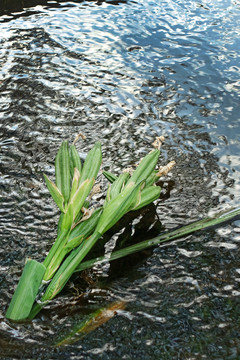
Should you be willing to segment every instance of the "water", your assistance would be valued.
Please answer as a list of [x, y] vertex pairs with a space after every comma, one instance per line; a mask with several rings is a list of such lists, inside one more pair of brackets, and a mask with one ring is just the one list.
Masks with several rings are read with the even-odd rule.
[[[25, 1], [24, 7], [7, 10], [3, 5], [0, 21], [0, 60], [1, 136], [0, 140], [1, 180], [1, 310], [0, 315], [1, 359], [235, 359], [240, 358], [239, 299], [240, 268], [239, 263], [239, 219], [217, 229], [212, 229], [189, 236], [182, 241], [169, 244], [102, 268], [97, 268], [82, 277], [76, 277], [56, 300], [30, 324], [12, 324], [3, 317], [27, 256], [42, 261], [56, 232], [57, 211], [49, 198], [41, 173], [53, 174], [53, 161], [58, 147], [63, 139], [73, 140], [77, 133], [82, 132], [87, 136], [87, 141], [78, 143], [79, 151], [87, 152], [96, 140], [102, 141], [105, 168], [116, 172], [126, 166], [137, 161], [150, 149], [155, 136], [163, 135], [167, 138], [162, 151], [162, 164], [174, 159], [178, 162], [171, 174], [164, 180], [161, 200], [135, 218], [127, 218], [120, 226], [118, 240], [124, 239], [124, 234], [132, 234], [133, 240], [152, 238], [163, 229], [167, 230], [217, 211], [239, 205], [240, 151], [239, 93], [240, 1], [193, 0], [161, 1], [140, 0], [123, 2], [72, 2], [36, 1], [33, 8]], [[52, 344], [88, 314], [114, 300], [128, 300], [126, 308], [108, 322], [74, 344], [54, 349]]]

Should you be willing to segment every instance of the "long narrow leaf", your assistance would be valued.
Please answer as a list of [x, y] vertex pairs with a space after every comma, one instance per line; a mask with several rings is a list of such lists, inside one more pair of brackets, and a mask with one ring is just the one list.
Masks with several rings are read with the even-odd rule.
[[77, 150], [74, 144], [72, 144], [69, 149], [70, 157], [70, 170], [72, 178], [74, 175], [74, 169], [77, 168], [79, 172], [80, 175], [82, 169], [81, 160]]
[[117, 176], [107, 171], [103, 171], [102, 173], [110, 183], [113, 183], [117, 178]]
[[75, 194], [79, 185], [80, 175], [80, 173], [78, 169], [76, 168], [74, 168], [73, 178], [72, 181], [72, 185], [70, 193], [70, 202], [72, 198]]
[[110, 199], [112, 199], [114, 198], [122, 191], [124, 186], [126, 182], [130, 176], [127, 172], [120, 174], [118, 178], [112, 183], [111, 188], [110, 195]]
[[81, 245], [70, 253], [70, 254], [62, 264], [54, 276], [48, 287], [41, 300], [43, 303], [52, 299], [61, 291], [67, 282], [74, 272], [77, 267], [93, 246], [96, 242], [101, 236], [101, 234], [95, 232], [85, 243]]
[[[109, 256], [103, 256], [86, 261], [80, 264], [81, 260], [93, 245], [97, 239], [93, 239], [94, 241], [90, 244], [89, 249], [85, 248], [84, 254], [77, 259], [76, 255], [79, 251], [77, 247], [68, 257], [68, 262], [63, 263], [59, 271], [58, 277], [55, 276], [55, 284], [50, 283], [48, 294], [46, 292], [42, 298], [43, 304], [35, 304], [28, 318], [32, 319], [37, 315], [44, 305], [60, 291], [69, 278], [73, 271], [78, 272], [92, 267], [97, 264], [102, 264], [119, 259], [142, 250], [158, 245], [161, 243], [177, 239], [190, 234], [199, 230], [203, 230], [209, 227], [219, 225], [227, 221], [229, 221], [240, 215], [240, 207], [231, 211], [222, 212], [218, 213], [211, 217], [206, 218], [170, 232], [160, 235], [159, 236], [149, 240], [143, 241], [139, 243], [114, 252]], [[74, 264], [69, 267], [72, 261], [74, 259]]]
[[82, 182], [76, 191], [74, 195], [71, 200], [69, 205], [71, 205], [72, 203], [73, 211], [73, 220], [75, 220], [75, 219], [82, 207], [94, 184], [95, 180], [94, 178], [88, 178], [90, 179], [86, 179], [83, 183]]
[[92, 214], [89, 218], [79, 223], [71, 232], [69, 236], [68, 241], [66, 245], [66, 247], [69, 251], [79, 245], [82, 241], [93, 233], [95, 228], [96, 228], [97, 223], [102, 212], [102, 208], [97, 208]]
[[141, 196], [139, 204], [137, 204], [137, 206], [133, 208], [133, 210], [137, 210], [145, 206], [158, 199], [160, 195], [161, 189], [159, 186], [147, 186], [149, 187], [145, 187], [141, 192]]
[[90, 238], [83, 244], [78, 247], [72, 251], [62, 264], [54, 276], [41, 299], [40, 303], [35, 304], [31, 312], [28, 317], [29, 319], [33, 319], [43, 307], [61, 291], [76, 269], [85, 256], [86, 256], [96, 242], [101, 236], [101, 234], [94, 232]]
[[12, 320], [17, 321], [23, 320], [27, 318], [31, 310], [41, 284], [42, 280], [44, 274], [46, 269], [44, 265], [32, 259], [28, 259], [26, 263], [18, 284], [14, 294], [7, 311], [6, 316], [7, 318]]
[[94, 146], [88, 153], [83, 166], [80, 179], [80, 184], [81, 184], [87, 179], [92, 179], [92, 178], [96, 179], [99, 170], [101, 165], [102, 159], [101, 146], [100, 142], [96, 142]]
[[231, 211], [217, 213], [213, 217], [209, 217], [177, 229], [158, 236], [152, 239], [143, 241], [139, 243], [113, 252], [110, 256], [108, 255], [107, 257], [103, 256], [83, 262], [79, 265], [75, 271], [81, 271], [90, 268], [96, 264], [101, 264], [109, 262], [143, 250], [160, 244], [161, 243], [166, 242], [183, 237], [199, 230], [202, 230], [212, 226], [216, 226], [221, 224], [227, 221], [231, 220], [240, 214], [240, 207]]
[[103, 209], [99, 208], [94, 212], [90, 218], [82, 222], [75, 227], [71, 232], [68, 237], [65, 238], [65, 242], [62, 242], [62, 246], [59, 246], [52, 257], [50, 263], [49, 263], [44, 276], [44, 280], [48, 280], [51, 279], [61, 264], [66, 255], [73, 249], [81, 244], [83, 240], [85, 240], [93, 233], [96, 226], [99, 218]]
[[55, 166], [56, 184], [58, 188], [62, 194], [64, 198], [65, 203], [65, 207], [68, 201], [70, 193], [70, 184], [71, 180], [70, 171], [70, 161], [69, 150], [69, 146], [67, 141], [64, 141], [61, 146], [57, 154], [55, 162]]
[[47, 187], [49, 191], [52, 196], [53, 199], [61, 211], [62, 212], [64, 212], [64, 200], [63, 196], [60, 191], [57, 187], [47, 176], [48, 175], [43, 174]]
[[138, 200], [142, 183], [135, 185], [135, 183], [130, 183], [127, 188], [126, 186], [123, 191], [114, 198], [107, 203], [106, 207], [105, 207], [97, 225], [96, 230], [98, 233], [103, 234], [108, 230], [124, 215], [134, 207]]
[[160, 151], [156, 149], [154, 150], [153, 150], [143, 158], [138, 166], [128, 181], [127, 185], [132, 182], [133, 182], [137, 183], [147, 179], [154, 170], [158, 161], [159, 155], [160, 155]]
[[[57, 238], [50, 250], [48, 254], [43, 263], [46, 268], [48, 267], [55, 253], [59, 247], [66, 243], [66, 241], [68, 234], [69, 231], [59, 231]], [[46, 280], [45, 278], [44, 280]]]
[[124, 309], [127, 303], [123, 301], [119, 301], [110, 304], [95, 311], [92, 314], [88, 315], [86, 320], [81, 320], [80, 324], [75, 325], [73, 329], [63, 338], [57, 342], [54, 346], [60, 346], [73, 343], [80, 340], [83, 337], [96, 329], [108, 321], [117, 314], [117, 311]]

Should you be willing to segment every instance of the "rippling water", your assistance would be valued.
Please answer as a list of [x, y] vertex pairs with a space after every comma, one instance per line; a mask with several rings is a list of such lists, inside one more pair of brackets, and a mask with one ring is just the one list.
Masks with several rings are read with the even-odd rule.
[[[240, 50], [240, 1], [193, 0], [141, 1], [121, 2], [67, 2], [41, 1], [34, 7], [17, 8], [15, 12], [3, 7], [0, 18], [0, 101], [1, 133], [0, 137], [1, 205], [1, 284], [0, 340], [2, 359], [9, 359], [235, 359], [240, 358], [239, 297], [240, 268], [239, 261], [240, 221], [236, 220], [219, 229], [200, 232], [185, 239], [91, 272], [92, 281], [77, 278], [56, 300], [31, 323], [18, 325], [6, 321], [4, 314], [21, 272], [26, 256], [42, 260], [55, 233], [58, 214], [49, 197], [42, 179], [42, 172], [53, 174], [53, 161], [58, 147], [63, 139], [73, 140], [77, 132], [85, 133], [88, 141], [78, 145], [80, 151], [86, 152], [96, 140], [102, 141], [104, 165], [114, 171], [135, 162], [150, 149], [155, 136], [163, 135], [167, 138], [162, 153], [162, 163], [175, 159], [178, 165], [164, 181], [162, 197], [155, 207], [151, 206], [136, 219], [130, 219], [121, 225], [127, 229], [119, 238], [130, 232], [135, 240], [154, 236], [163, 229], [170, 229], [205, 216], [209, 213], [239, 205], [240, 173], [239, 70]], [[127, 308], [88, 336], [71, 345], [56, 349], [51, 347], [58, 337], [87, 314], [116, 299], [128, 300]], [[77, 289], [85, 295], [77, 299]]]

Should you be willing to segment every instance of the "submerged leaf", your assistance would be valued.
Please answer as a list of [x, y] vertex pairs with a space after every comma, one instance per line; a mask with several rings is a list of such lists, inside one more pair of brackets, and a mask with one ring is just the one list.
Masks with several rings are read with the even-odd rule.
[[127, 302], [121, 301], [118, 302], [115, 302], [103, 308], [101, 308], [96, 311], [92, 314], [88, 316], [88, 319], [74, 327], [74, 328], [71, 332], [55, 345], [56, 346], [61, 346], [67, 344], [71, 344], [77, 341], [84, 336], [93, 331], [108, 321], [117, 314], [117, 311], [125, 309], [126, 303]]

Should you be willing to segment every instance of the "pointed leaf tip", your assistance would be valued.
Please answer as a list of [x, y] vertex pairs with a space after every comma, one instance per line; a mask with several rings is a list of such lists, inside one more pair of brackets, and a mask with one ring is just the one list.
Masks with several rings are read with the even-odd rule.
[[63, 196], [60, 191], [54, 183], [48, 178], [46, 174], [43, 174], [47, 187], [53, 199], [61, 211], [62, 212], [64, 212], [64, 200]]

